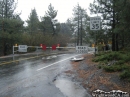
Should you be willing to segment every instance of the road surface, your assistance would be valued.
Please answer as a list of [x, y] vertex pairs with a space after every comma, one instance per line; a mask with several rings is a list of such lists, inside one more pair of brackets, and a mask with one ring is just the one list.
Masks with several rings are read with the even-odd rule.
[[[73, 93], [69, 94], [63, 92], [66, 90], [60, 89], [58, 88], [58, 84], [57, 86], [54, 82], [55, 81], [57, 76], [63, 72], [72, 68], [70, 62], [70, 58], [74, 57], [75, 56], [79, 56], [79, 54], [62, 54], [58, 55], [54, 55], [46, 57], [42, 57], [30, 58], [24, 59], [19, 57], [14, 59], [16, 59], [16, 61], [15, 62], [10, 59], [5, 59], [6, 63], [4, 64], [2, 64], [3, 62], [0, 63], [0, 97], [76, 97], [73, 91]], [[63, 81], [64, 84], [67, 83], [69, 84], [68, 81]], [[85, 93], [83, 96], [81, 95], [80, 97], [84, 97]], [[83, 91], [85, 92], [84, 89]], [[64, 86], [63, 88], [65, 88]], [[18, 61], [19, 60], [21, 61]], [[66, 86], [67, 88], [67, 85]]]

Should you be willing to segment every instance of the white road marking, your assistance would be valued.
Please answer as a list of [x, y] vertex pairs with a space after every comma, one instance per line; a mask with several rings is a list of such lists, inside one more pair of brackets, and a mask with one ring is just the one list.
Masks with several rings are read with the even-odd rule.
[[64, 56], [68, 54], [63, 54], [61, 55], [56, 55], [59, 56]]
[[71, 58], [77, 56], [81, 55], [82, 54], [77, 54], [79, 55], [72, 56], [62, 60], [56, 62], [46, 66], [38, 69], [36, 70], [39, 71], [43, 69], [47, 68], [56, 64], [62, 62]]

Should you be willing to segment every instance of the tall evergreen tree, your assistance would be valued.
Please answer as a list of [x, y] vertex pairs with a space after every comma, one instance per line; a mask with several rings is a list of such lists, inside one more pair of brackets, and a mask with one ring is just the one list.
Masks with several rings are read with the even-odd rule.
[[125, 18], [121, 16], [125, 16], [120, 14], [124, 11], [121, 9], [124, 9], [125, 5], [124, 5], [127, 0], [94, 0], [93, 4], [90, 4], [90, 11], [95, 14], [97, 14], [97, 13], [102, 15], [103, 20], [102, 24], [104, 25], [102, 27], [105, 31], [105, 27], [106, 29], [109, 33], [112, 36], [110, 37], [112, 40], [112, 50], [114, 51], [118, 51], [119, 47], [119, 36], [121, 36], [121, 32], [123, 31], [119, 30], [119, 25], [123, 23], [122, 21], [121, 23], [121, 18]]
[[[112, 41], [112, 49], [113, 51], [117, 51], [119, 50], [119, 46], [125, 47], [124, 46], [124, 42], [125, 44], [124, 40], [128, 40], [130, 39], [124, 37], [130, 36], [129, 35], [129, 33], [127, 33], [129, 30], [129, 26], [128, 28], [129, 23], [129, 19], [128, 19], [130, 15], [128, 9], [130, 8], [130, 4], [129, 0], [94, 0], [93, 4], [90, 4], [90, 11], [95, 14], [101, 14], [103, 20], [102, 23], [103, 26], [101, 27], [105, 30], [103, 31], [107, 30], [109, 35], [111, 36], [110, 38]], [[123, 33], [126, 32], [125, 34]], [[127, 36], [125, 35], [127, 34]]]
[[16, 4], [18, 3], [13, 0], [1, 0], [0, 3], [0, 27], [1, 25], [0, 31], [0, 35], [1, 45], [0, 43], [1, 48], [0, 53], [1, 53], [0, 55], [3, 55], [1, 54], [5, 55], [9, 52], [12, 51], [12, 45], [17, 42], [20, 41], [20, 33], [22, 32], [23, 26], [23, 21], [20, 19], [19, 14], [20, 13], [14, 13], [15, 8], [16, 10]]
[[72, 36], [72, 31], [71, 33], [70, 26], [66, 23], [61, 23], [60, 26], [60, 33], [65, 34], [71, 36]]
[[50, 20], [49, 24], [51, 24], [51, 29], [52, 27], [53, 32], [52, 32], [54, 36], [56, 33], [55, 31], [56, 27], [55, 29], [57, 22], [57, 20], [55, 19], [57, 15], [57, 10], [54, 10], [54, 7], [50, 4], [48, 7], [48, 9], [45, 16], [46, 17], [51, 18], [48, 20]]
[[130, 30], [130, 26], [129, 28], [130, 22], [130, 18], [129, 20], [130, 15], [130, 11], [129, 13], [130, 7], [130, 0], [119, 0], [118, 5], [121, 5], [119, 6], [118, 7], [119, 16], [118, 14], [119, 21], [117, 25], [116, 26], [115, 32], [116, 30], [116, 32], [120, 32], [119, 37], [119, 42], [122, 48], [130, 46], [128, 43], [130, 42], [130, 32], [129, 34]]
[[50, 17], [44, 16], [44, 18], [43, 16], [40, 24], [40, 28], [44, 35], [45, 34], [50, 34], [54, 33], [53, 30], [52, 23]]
[[87, 24], [86, 20], [87, 22], [88, 17], [87, 13], [85, 9], [81, 8], [81, 6], [79, 6], [79, 3], [76, 7], [75, 6], [73, 10], [74, 14], [73, 22], [75, 25], [75, 30], [77, 33], [77, 45], [82, 45], [83, 41], [83, 36], [85, 36]]
[[1, 0], [0, 3], [0, 17], [5, 18], [12, 18], [17, 14], [14, 14], [14, 10], [16, 9], [16, 4], [18, 3], [13, 0]]
[[35, 7], [33, 10], [32, 8], [28, 21], [27, 19], [28, 28], [27, 26], [29, 33], [35, 33], [39, 31], [39, 21]]

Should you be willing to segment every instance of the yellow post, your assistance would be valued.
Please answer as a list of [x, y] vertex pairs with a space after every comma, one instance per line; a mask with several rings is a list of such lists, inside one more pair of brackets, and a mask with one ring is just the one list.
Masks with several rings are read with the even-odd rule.
[[15, 44], [15, 46], [18, 46], [18, 44]]
[[92, 44], [92, 47], [95, 47], [95, 44]]

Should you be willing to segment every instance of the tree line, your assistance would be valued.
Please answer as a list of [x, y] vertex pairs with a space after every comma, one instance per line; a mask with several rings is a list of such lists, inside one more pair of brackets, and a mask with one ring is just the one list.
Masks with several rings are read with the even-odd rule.
[[[13, 0], [1, 0], [0, 3], [0, 42], [1, 40], [0, 47], [0, 55], [4, 55], [11, 54], [12, 52], [12, 46], [16, 44], [20, 45], [39, 46], [40, 46], [41, 43], [50, 46], [54, 44], [60, 44], [61, 46], [65, 46], [68, 41], [69, 43], [71, 32], [69, 29], [69, 28], [70, 27], [63, 23], [59, 23], [58, 20], [55, 19], [57, 15], [57, 12], [51, 4], [48, 6], [48, 10], [45, 12], [45, 16], [39, 18], [38, 16], [35, 8], [31, 10], [31, 12], [27, 20], [25, 21], [23, 21], [20, 17], [20, 14], [22, 13], [15, 13], [16, 6], [18, 2], [16, 2]], [[26, 21], [27, 25], [25, 25], [25, 23]], [[66, 26], [61, 26], [64, 25]]]
[[[75, 43], [75, 45], [83, 45], [83, 43], [90, 44], [94, 43], [95, 39], [95, 32], [90, 30], [90, 17], [87, 13], [87, 10], [83, 8], [78, 4], [73, 8], [73, 17], [66, 19], [68, 20], [64, 23], [60, 23], [56, 18], [58, 11], [54, 9], [54, 8], [51, 3], [48, 7], [48, 10], [46, 11], [44, 16], [39, 18], [37, 14], [37, 12], [35, 8], [31, 10], [31, 12], [27, 20], [23, 21], [20, 17], [20, 13], [16, 13], [14, 12], [17, 7], [16, 6], [18, 2], [17, 2], [13, 0], [1, 0], [0, 3], [0, 42], [1, 40], [0, 47], [0, 55], [6, 55], [12, 53], [12, 46], [17, 43], [18, 44], [24, 44], [32, 46], [37, 46], [41, 44], [48, 44], [46, 45], [50, 46], [53, 44], [61, 44], [61, 46], [65, 46], [69, 42]], [[129, 31], [130, 29], [129, 24], [130, 18], [129, 20], [130, 15], [129, 11], [130, 7], [130, 0], [94, 0], [94, 2], [90, 4], [89, 9], [91, 13], [97, 15], [101, 16], [101, 30], [99, 30], [96, 34], [97, 39], [96, 43], [97, 45], [101, 43], [106, 44], [111, 43], [112, 45], [112, 49], [113, 51], [117, 51], [123, 48], [128, 48], [130, 45], [128, 44], [130, 41], [130, 35]], [[24, 25], [26, 21], [27, 25]]]
[[[102, 40], [105, 40], [106, 45], [109, 42], [107, 41], [111, 41], [112, 45], [112, 50], [115, 51], [119, 51], [121, 49], [127, 48], [127, 50], [130, 45], [129, 43], [130, 41], [130, 32], [129, 34], [130, 30], [129, 23], [130, 19], [129, 21], [130, 15], [129, 11], [130, 9], [130, 0], [94, 0], [94, 2], [90, 4], [90, 9], [91, 13], [100, 15], [102, 19], [102, 30], [100, 30], [98, 34], [99, 34], [98, 39], [99, 39], [98, 42], [102, 42]], [[104, 39], [99, 35], [103, 35], [104, 33], [104, 37], [107, 39]]]

